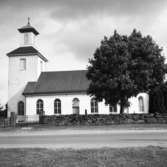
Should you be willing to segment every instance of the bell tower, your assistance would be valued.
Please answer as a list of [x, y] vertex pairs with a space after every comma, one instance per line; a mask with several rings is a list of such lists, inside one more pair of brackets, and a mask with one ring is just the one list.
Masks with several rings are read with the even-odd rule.
[[18, 30], [21, 34], [21, 45], [24, 46], [34, 46], [35, 44], [35, 39], [38, 34], [39, 36], [39, 33], [35, 28], [31, 26], [30, 22], [30, 18], [28, 16], [28, 20], [27, 25], [24, 26], [18, 29]]
[[39, 33], [35, 28], [31, 26], [30, 22], [30, 18], [28, 18], [28, 21], [26, 25], [18, 29], [19, 34], [20, 33], [22, 41], [21, 46], [10, 52], [7, 55], [9, 59], [8, 68], [8, 115], [9, 117], [11, 112], [15, 112], [18, 115], [23, 116], [26, 114], [25, 107], [25, 98], [23, 94], [22, 94], [27, 83], [30, 82], [36, 82], [41, 72], [45, 70], [45, 65], [48, 60], [35, 48], [35, 39]]

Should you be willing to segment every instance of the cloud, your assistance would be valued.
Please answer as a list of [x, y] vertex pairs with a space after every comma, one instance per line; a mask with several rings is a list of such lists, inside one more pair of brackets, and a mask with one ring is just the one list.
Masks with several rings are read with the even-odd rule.
[[138, 16], [155, 15], [160, 12], [166, 8], [167, 2], [166, 0], [158, 0], [160, 1], [154, 0], [103, 0], [50, 0], [28, 0], [30, 1], [24, 0], [1, 0], [0, 3], [2, 8], [7, 8], [14, 11], [14, 10], [19, 9], [19, 11], [29, 10], [33, 11], [34, 10], [38, 11], [39, 10], [45, 10], [50, 11], [52, 17], [58, 19], [73, 19], [82, 17], [86, 17], [90, 15], [103, 14], [105, 14], [116, 17], [121, 16]]
[[[0, 16], [1, 24], [1, 31], [3, 28], [6, 34], [14, 34], [15, 28], [18, 28], [20, 22], [24, 23], [27, 16], [31, 16], [33, 25], [41, 30], [42, 38], [46, 40], [39, 43], [43, 46], [42, 42], [49, 45], [49, 40], [51, 46], [52, 44], [54, 48], [50, 50], [61, 51], [65, 48], [65, 52], [69, 51], [69, 52], [74, 54], [78, 59], [87, 60], [93, 53], [96, 47], [102, 39], [104, 35], [111, 35], [114, 29], [117, 29], [124, 33], [130, 32], [134, 28], [139, 28], [139, 29], [147, 32], [157, 19], [162, 12], [166, 9], [167, 1], [163, 0], [158, 1], [156, 0], [103, 0], [105, 1], [99, 0], [49, 0], [20, 0], [0, 0], [0, 7], [1, 11]], [[12, 28], [8, 27], [11, 26]]]
[[30, 15], [32, 24], [40, 33], [39, 40], [37, 41], [37, 45], [42, 52], [50, 61], [48, 65], [50, 70], [66, 70], [86, 67], [88, 60], [93, 54], [98, 45], [99, 45], [105, 34], [107, 36], [111, 36], [115, 28], [120, 34], [129, 34], [133, 28], [137, 28], [139, 30], [145, 35], [150, 34], [159, 44], [165, 48], [165, 52], [167, 53], [167, 49], [165, 46], [167, 42], [166, 33], [167, 35], [167, 24], [166, 20], [167, 8], [167, 0], [87, 0], [0, 0], [0, 41], [1, 45], [0, 50], [0, 65], [1, 69], [0, 74], [0, 92], [4, 95], [7, 88], [7, 57], [4, 57], [6, 53], [19, 46], [19, 36], [16, 29], [26, 24], [26, 18]]
[[56, 7], [51, 14], [52, 17], [56, 19], [67, 19], [71, 20], [72, 19], [83, 18], [87, 17], [91, 15], [110, 15], [111, 17], [130, 16], [134, 17], [139, 16], [137, 17], [150, 16], [154, 16], [158, 13], [159, 13], [166, 8], [166, 4], [167, 4], [166, 0], [159, 0], [161, 1], [153, 0], [145, 0], [141, 1], [137, 0], [104, 0], [106, 1], [98, 0], [86, 0], [82, 1], [76, 0], [62, 0], [60, 1], [54, 1], [54, 5], [52, 1], [49, 2], [53, 5], [57, 6]]

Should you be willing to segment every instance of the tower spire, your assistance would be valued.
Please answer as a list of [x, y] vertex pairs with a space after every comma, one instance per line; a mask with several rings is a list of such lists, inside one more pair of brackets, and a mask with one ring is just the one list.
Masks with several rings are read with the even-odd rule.
[[30, 25], [30, 19], [32, 18], [28, 17], [28, 19], [27, 17], [28, 21], [27, 25]]
[[27, 20], [27, 25], [24, 26], [18, 29], [18, 30], [20, 33], [24, 33], [31, 32], [35, 34], [33, 35], [38, 35], [39, 33], [35, 28], [31, 26], [30, 21], [30, 17], [28, 17]]

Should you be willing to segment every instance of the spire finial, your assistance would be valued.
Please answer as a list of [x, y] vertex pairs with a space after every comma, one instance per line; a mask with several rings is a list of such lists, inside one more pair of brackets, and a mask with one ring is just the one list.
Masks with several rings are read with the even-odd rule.
[[30, 17], [28, 17], [28, 25], [30, 25]]

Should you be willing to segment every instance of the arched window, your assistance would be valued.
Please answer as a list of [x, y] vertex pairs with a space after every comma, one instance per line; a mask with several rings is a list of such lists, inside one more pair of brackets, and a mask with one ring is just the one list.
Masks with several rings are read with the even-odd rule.
[[18, 115], [24, 115], [24, 102], [23, 101], [19, 101], [18, 104]]
[[60, 99], [55, 99], [54, 104], [54, 113], [57, 114], [61, 114], [61, 103]]
[[117, 112], [117, 105], [109, 105], [109, 111], [110, 113]]
[[91, 101], [91, 113], [98, 113], [98, 103], [95, 98], [92, 98]]
[[44, 115], [44, 110], [43, 109], [44, 107], [43, 100], [39, 99], [37, 101], [36, 107], [38, 116], [39, 115]]
[[79, 102], [80, 102], [78, 98], [74, 98], [72, 102], [73, 114], [79, 114], [79, 109], [80, 111], [79, 106]]
[[141, 95], [138, 99], [139, 105], [139, 110], [140, 112], [144, 112], [144, 100], [142, 96]]

